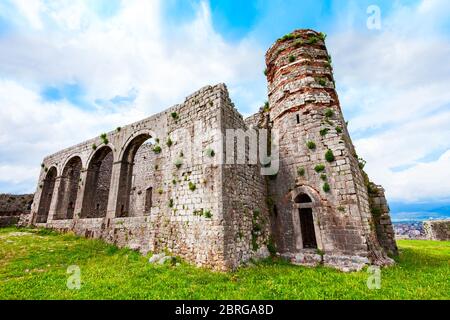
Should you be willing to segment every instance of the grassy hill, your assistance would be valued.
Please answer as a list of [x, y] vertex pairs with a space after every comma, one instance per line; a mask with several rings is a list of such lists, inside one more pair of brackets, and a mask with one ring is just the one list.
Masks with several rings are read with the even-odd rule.
[[[418, 241], [399, 241], [401, 255], [396, 266], [382, 270], [381, 290], [369, 290], [366, 283], [369, 275], [366, 271], [346, 274], [326, 267], [309, 268], [290, 265], [280, 260], [267, 260], [231, 273], [220, 273], [198, 268], [182, 262], [178, 265], [169, 262], [164, 265], [148, 264], [148, 258], [128, 249], [121, 249], [96, 240], [89, 240], [69, 234], [57, 234], [47, 230], [6, 228], [0, 230], [0, 299], [450, 299], [450, 242]], [[69, 290], [66, 285], [68, 277], [67, 268], [72, 265], [79, 266], [81, 273], [81, 290]]]

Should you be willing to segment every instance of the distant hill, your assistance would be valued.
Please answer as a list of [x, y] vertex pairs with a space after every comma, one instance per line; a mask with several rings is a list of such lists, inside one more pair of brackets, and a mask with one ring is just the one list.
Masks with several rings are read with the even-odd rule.
[[392, 202], [390, 205], [392, 219], [394, 222], [413, 221], [420, 221], [434, 219], [445, 219], [450, 218], [450, 203], [421, 203], [413, 204], [407, 203]]

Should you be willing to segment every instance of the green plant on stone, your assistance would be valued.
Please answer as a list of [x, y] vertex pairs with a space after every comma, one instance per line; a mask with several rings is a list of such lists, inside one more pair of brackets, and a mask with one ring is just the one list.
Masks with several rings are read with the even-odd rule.
[[338, 134], [341, 134], [343, 131], [341, 127], [337, 126], [335, 129]]
[[320, 79], [317, 79], [318, 84], [323, 87], [326, 86], [326, 79], [322, 78], [318, 78]]
[[329, 184], [327, 183], [326, 182], [323, 186], [323, 191], [327, 193], [330, 192], [331, 189]]
[[316, 148], [316, 144], [312, 141], [308, 141], [306, 145], [307, 145], [308, 149], [312, 150]]
[[95, 150], [97, 149], [97, 145], [95, 144], [96, 143], [92, 144], [92, 149]]
[[173, 185], [176, 185], [177, 183], [176, 179], [173, 179], [172, 182]]
[[177, 159], [174, 164], [175, 164], [176, 168], [179, 169], [180, 169], [183, 163], [182, 159]]
[[177, 112], [171, 112], [171, 116], [174, 120], [178, 120], [179, 118], [179, 116]]
[[266, 101], [263, 108], [264, 112], [268, 112], [270, 110], [270, 106], [268, 101]]
[[173, 144], [173, 142], [169, 136], [166, 143], [166, 145], [170, 148]]
[[295, 41], [294, 44], [295, 47], [298, 48], [302, 45], [303, 45], [303, 40], [299, 39]]
[[212, 148], [208, 148], [206, 151], [206, 153], [210, 158], [211, 156], [211, 158], [215, 156], [215, 152]]
[[120, 126], [116, 128], [116, 131], [119, 132], [121, 131], [121, 127]]
[[291, 55], [288, 57], [289, 62], [292, 63], [296, 61], [296, 60], [295, 56]]
[[297, 172], [298, 176], [299, 176], [303, 177], [305, 174], [305, 168], [303, 167], [299, 167], [297, 170]]
[[325, 116], [328, 118], [330, 118], [334, 116], [334, 111], [332, 109], [328, 108], [325, 112]]
[[327, 36], [325, 33], [321, 32], [320, 32], [318, 37], [323, 41], [325, 41], [325, 40]]
[[203, 214], [205, 218], [212, 218], [212, 214], [210, 210], [205, 210]]
[[152, 149], [155, 154], [157, 154], [161, 153], [162, 149], [159, 145], [157, 145], [152, 148], [154, 149]]
[[329, 162], [331, 163], [332, 162], [335, 160], [335, 157], [332, 151], [333, 150], [328, 149], [326, 153], [325, 154], [325, 159]]
[[307, 39], [306, 43], [311, 45], [316, 44], [319, 40], [319, 38], [315, 36], [311, 36]]
[[359, 166], [361, 170], [363, 170], [367, 162], [367, 161], [360, 157], [357, 157]]
[[328, 135], [326, 134], [330, 131], [329, 130], [328, 128], [324, 128], [320, 130], [320, 135], [323, 136]]
[[190, 181], [188, 185], [189, 189], [189, 190], [194, 191], [196, 190], [196, 186], [195, 183], [194, 183]]
[[315, 166], [314, 170], [318, 173], [320, 173], [324, 171], [325, 169], [325, 165], [321, 164], [319, 164]]
[[158, 138], [156, 138], [155, 141], [158, 145], [160, 143], [160, 139]]
[[265, 68], [264, 71], [264, 75], [267, 76], [268, 72], [267, 68]]
[[162, 192], [164, 192], [162, 188], [159, 188], [157, 191], [159, 195], [160, 193], [160, 195], [164, 193]]
[[169, 200], [168, 206], [169, 208], [173, 208], [174, 204], [174, 202], [172, 198]]
[[321, 174], [320, 178], [322, 178], [320, 179], [326, 182], [327, 180], [327, 175], [325, 174]]

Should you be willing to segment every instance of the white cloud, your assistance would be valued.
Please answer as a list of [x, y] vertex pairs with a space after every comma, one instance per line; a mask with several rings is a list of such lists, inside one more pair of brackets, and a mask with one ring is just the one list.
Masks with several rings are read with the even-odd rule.
[[[209, 6], [204, 1], [198, 5], [196, 18], [173, 29], [165, 27], [159, 0], [147, 1], [133, 0], [122, 2], [121, 10], [115, 16], [104, 19], [93, 13], [84, 1], [36, 1], [32, 7], [24, 6], [25, 1], [14, 1], [29, 23], [29, 28], [20, 27], [13, 36], [0, 37], [0, 142], [1, 166], [8, 165], [9, 172], [23, 172], [24, 166], [38, 166], [44, 156], [113, 128], [144, 117], [183, 101], [185, 96], [206, 85], [225, 81], [238, 101], [256, 107], [258, 101], [264, 101], [265, 84], [252, 83], [256, 79], [264, 80], [261, 74], [264, 62], [264, 52], [258, 45], [247, 39], [237, 43], [229, 43], [213, 30]], [[65, 101], [55, 103], [43, 102], [39, 94], [45, 86], [57, 86], [69, 83], [77, 83], [86, 90], [86, 100], [96, 106], [95, 110], [83, 110]], [[107, 101], [117, 96], [126, 96], [131, 92], [138, 93], [133, 104], [111, 108], [111, 104], [95, 105], [95, 101]], [[235, 90], [245, 84], [247, 92]], [[0, 181], [11, 181], [6, 177], [0, 176]], [[262, 88], [261, 93], [248, 87]], [[28, 191], [32, 191], [35, 186], [31, 183]], [[30, 176], [36, 173], [28, 170]]]
[[[447, 35], [441, 30], [442, 22], [449, 13], [443, 9], [450, 7], [448, 1], [424, 1], [415, 7], [396, 5], [396, 10], [389, 16], [383, 16], [383, 30], [376, 32], [346, 30], [330, 36], [328, 45], [335, 63], [335, 73], [342, 105], [345, 113], [351, 115], [350, 126], [358, 153], [368, 161], [367, 168], [368, 173], [375, 182], [383, 184], [390, 199], [403, 201], [416, 201], [429, 199], [448, 198], [449, 190], [439, 182], [449, 173], [447, 168], [437, 169], [445, 164], [448, 159], [444, 154], [441, 158], [436, 156], [450, 149], [450, 92], [447, 87], [450, 82], [450, 66], [447, 62], [450, 55], [450, 46]], [[426, 163], [423, 158], [440, 158]]]

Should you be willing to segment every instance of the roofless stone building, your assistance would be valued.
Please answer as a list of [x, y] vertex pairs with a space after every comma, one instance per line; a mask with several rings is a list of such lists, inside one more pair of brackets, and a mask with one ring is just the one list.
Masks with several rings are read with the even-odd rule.
[[[269, 103], [256, 114], [244, 120], [231, 102], [225, 85], [207, 86], [191, 95], [182, 103], [141, 121], [123, 127], [49, 156], [44, 159], [32, 210], [32, 224], [75, 233], [146, 252], [169, 251], [199, 265], [221, 270], [233, 269], [252, 258], [266, 257], [274, 250], [294, 263], [309, 265], [323, 264], [345, 270], [357, 270], [368, 264], [386, 265], [393, 262], [388, 256], [398, 254], [383, 188], [370, 182], [363, 170], [350, 138], [335, 89], [330, 58], [325, 47], [323, 35], [311, 30], [298, 30], [276, 41], [266, 54]], [[259, 150], [252, 147], [255, 141], [259, 142]]]

